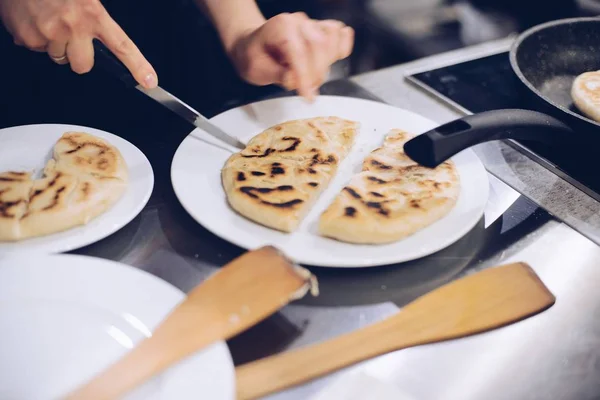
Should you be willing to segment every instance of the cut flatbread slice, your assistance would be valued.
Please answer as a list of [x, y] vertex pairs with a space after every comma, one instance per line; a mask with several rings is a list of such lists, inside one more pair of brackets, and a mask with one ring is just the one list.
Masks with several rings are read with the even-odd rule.
[[25, 172], [5, 172], [0, 174], [0, 241], [11, 241], [16, 239], [21, 236], [20, 221], [23, 216], [27, 211], [28, 203], [33, 184], [30, 174]]
[[292, 232], [297, 228], [321, 193], [325, 189], [336, 172], [340, 162], [345, 158], [354, 142], [358, 127], [358, 123], [333, 117], [325, 117], [287, 122], [268, 129], [251, 140], [246, 149], [228, 159], [222, 171], [222, 180], [228, 202], [233, 209], [247, 218], [262, 225], [285, 232]]
[[593, 71], [580, 74], [573, 82], [571, 90], [571, 94], [573, 102], [582, 113], [595, 121], [600, 122], [600, 71]]
[[54, 157], [58, 169], [78, 175], [92, 175], [104, 177], [117, 178], [124, 182], [128, 182], [128, 170], [125, 161], [117, 148], [100, 138], [83, 132], [66, 132], [59, 140], [55, 146], [54, 151]]
[[21, 238], [29, 238], [63, 231], [87, 223], [110, 208], [122, 195], [126, 187], [126, 183], [116, 178], [87, 175], [83, 174], [78, 176], [66, 171], [59, 170], [55, 162], [51, 160], [45, 170], [46, 174], [44, 178], [34, 182], [27, 212], [21, 219]]
[[354, 176], [321, 216], [319, 222], [319, 231], [321, 235], [349, 243], [366, 244], [381, 244], [395, 242], [411, 235], [437, 221], [450, 212], [455, 205], [460, 192], [460, 179], [453, 161], [448, 161], [433, 169], [423, 167], [411, 161], [403, 152], [403, 144], [413, 136], [395, 129], [388, 136], [382, 148], [376, 149], [365, 159], [362, 172]]

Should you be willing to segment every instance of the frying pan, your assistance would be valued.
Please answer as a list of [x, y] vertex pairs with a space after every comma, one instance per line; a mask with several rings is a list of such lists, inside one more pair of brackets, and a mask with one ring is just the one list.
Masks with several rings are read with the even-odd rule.
[[600, 70], [600, 18], [573, 18], [554, 21], [536, 26], [522, 33], [510, 49], [510, 64], [520, 84], [519, 91], [529, 105], [536, 110], [511, 109], [495, 110], [467, 116], [451, 122], [418, 136], [405, 144], [405, 152], [412, 159], [422, 165], [433, 168], [464, 149], [489, 140], [511, 139], [542, 142], [546, 145], [586, 152], [600, 145], [600, 124], [581, 114], [573, 104], [570, 92], [573, 81], [581, 73]]

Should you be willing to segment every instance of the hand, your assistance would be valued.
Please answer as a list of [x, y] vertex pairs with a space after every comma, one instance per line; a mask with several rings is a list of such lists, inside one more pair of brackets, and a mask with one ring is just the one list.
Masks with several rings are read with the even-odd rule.
[[47, 52], [51, 59], [60, 64], [70, 63], [71, 69], [75, 72], [81, 74], [91, 71], [94, 63], [94, 51], [92, 40], [97, 37], [126, 65], [140, 85], [151, 88], [157, 85], [156, 72], [127, 35], [109, 15], [99, 0], [0, 0], [0, 17], [16, 43], [35, 51]]
[[228, 50], [233, 61], [241, 76], [250, 83], [257, 85], [279, 84], [289, 90], [297, 90], [300, 95], [312, 100], [326, 79], [332, 64], [338, 60], [348, 57], [352, 51], [354, 40], [354, 30], [338, 21], [330, 20], [318, 21], [309, 19], [303, 12], [293, 14], [281, 14], [267, 21], [259, 27], [240, 36]]

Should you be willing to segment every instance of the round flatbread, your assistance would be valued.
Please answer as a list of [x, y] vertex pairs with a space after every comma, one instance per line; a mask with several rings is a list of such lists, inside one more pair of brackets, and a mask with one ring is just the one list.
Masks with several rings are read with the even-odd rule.
[[574, 103], [579, 110], [586, 116], [597, 122], [600, 122], [600, 71], [595, 71], [591, 72], [587, 72], [580, 75], [574, 80], [571, 90], [571, 96]]

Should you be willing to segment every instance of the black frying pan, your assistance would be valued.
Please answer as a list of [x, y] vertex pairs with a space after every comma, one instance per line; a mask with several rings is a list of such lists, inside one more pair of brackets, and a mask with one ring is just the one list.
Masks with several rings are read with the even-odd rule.
[[584, 149], [600, 146], [600, 124], [581, 114], [573, 104], [570, 93], [573, 80], [581, 73], [600, 70], [600, 18], [575, 18], [550, 22], [531, 28], [520, 35], [512, 46], [510, 53], [510, 63], [521, 84], [520, 90], [535, 111], [512, 109], [489, 111], [465, 117], [441, 126], [406, 143], [405, 150], [409, 157], [424, 166], [434, 167], [466, 148], [486, 141], [502, 139], [512, 139], [544, 142], [548, 145]]

